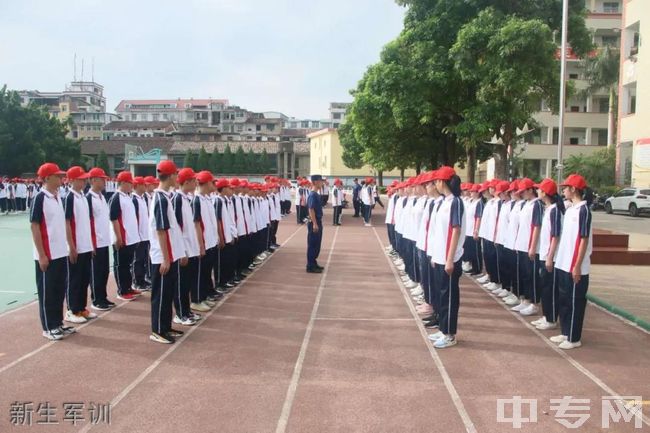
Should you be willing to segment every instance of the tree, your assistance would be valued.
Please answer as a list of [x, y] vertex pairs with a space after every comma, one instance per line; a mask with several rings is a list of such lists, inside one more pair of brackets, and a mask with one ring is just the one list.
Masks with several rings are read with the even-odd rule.
[[62, 122], [50, 115], [44, 107], [32, 104], [22, 108], [19, 95], [14, 91], [8, 91], [5, 85], [0, 90], [0, 173], [18, 177], [24, 173], [32, 173], [45, 161], [55, 162], [64, 168], [73, 165], [81, 165], [82, 160], [79, 141], [70, 139], [66, 137], [69, 131], [69, 122]]
[[246, 156], [242, 146], [238, 146], [238, 147], [234, 154], [233, 159], [232, 168], [232, 172], [236, 174], [241, 174], [245, 173], [246, 165]]
[[615, 186], [616, 151], [614, 147], [610, 147], [598, 151], [591, 155], [587, 156], [583, 154], [573, 155], [568, 158], [564, 161], [565, 168], [564, 169], [566, 174], [579, 173], [584, 176], [589, 186], [597, 190], [603, 187]]
[[202, 146], [197, 157], [196, 168], [197, 171], [210, 170], [210, 158], [204, 147]]
[[235, 173], [233, 165], [234, 165], [234, 156], [230, 147], [230, 145], [226, 145], [224, 152], [222, 156], [222, 168], [224, 173], [228, 173], [230, 174]]
[[256, 166], [257, 170], [256, 173], [265, 174], [271, 170], [269, 160], [269, 156], [267, 152], [266, 148], [263, 148], [261, 152], [257, 155], [257, 161]]
[[211, 155], [210, 158], [210, 169], [215, 175], [222, 172], [223, 168], [222, 167], [222, 160], [221, 156], [217, 147], [215, 146], [214, 150]]
[[339, 127], [338, 132], [340, 142], [343, 150], [342, 155], [342, 160], [345, 166], [352, 169], [360, 169], [363, 165], [362, 155], [364, 150], [363, 146], [356, 140], [353, 127], [354, 121], [350, 121], [348, 115], [348, 121], [346, 121]]
[[600, 89], [604, 89], [608, 91], [608, 118], [607, 141], [607, 146], [610, 147], [614, 144], [614, 132], [616, 120], [616, 112], [615, 108], [617, 97], [618, 81], [619, 83], [620, 51], [617, 49], [613, 49], [606, 45], [596, 56], [588, 56], [583, 60], [585, 77], [589, 84], [583, 95], [592, 94]]
[[100, 168], [104, 170], [105, 173], [110, 173], [110, 166], [109, 164], [107, 155], [103, 149], [101, 149], [97, 157], [95, 162], [95, 166]]
[[244, 151], [243, 166], [242, 173], [253, 173], [257, 171], [256, 166], [256, 162], [255, 155], [250, 147], [247, 151]]

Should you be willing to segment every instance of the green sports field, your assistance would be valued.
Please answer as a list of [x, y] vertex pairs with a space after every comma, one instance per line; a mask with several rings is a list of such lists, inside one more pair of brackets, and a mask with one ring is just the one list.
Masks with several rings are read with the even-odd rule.
[[34, 262], [32, 256], [32, 244], [27, 213], [12, 215], [0, 215], [0, 312], [17, 307], [32, 300], [36, 299], [36, 289], [34, 275]]

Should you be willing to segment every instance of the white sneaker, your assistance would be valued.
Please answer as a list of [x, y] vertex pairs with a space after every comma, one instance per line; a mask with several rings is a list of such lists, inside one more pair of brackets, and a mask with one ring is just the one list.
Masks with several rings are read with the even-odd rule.
[[570, 342], [567, 340], [558, 345], [559, 348], [566, 350], [568, 350], [581, 347], [581, 343], [580, 341], [574, 342]]
[[428, 335], [428, 339], [435, 342], [436, 341], [440, 338], [445, 337], [445, 334], [440, 331], [437, 331], [436, 333]]
[[558, 343], [558, 344], [563, 342], [568, 341], [568, 337], [564, 335], [557, 335], [549, 338], [551, 342]]
[[398, 270], [398, 273], [400, 276], [401, 277], [407, 276], [406, 272], [403, 270]]
[[488, 275], [484, 275], [476, 279], [476, 281], [482, 284], [489, 282], [489, 277]]
[[396, 266], [398, 270], [403, 271], [405, 271], [405, 266], [403, 263], [402, 265], [398, 265]]
[[196, 321], [192, 318], [186, 317], [188, 318], [180, 318], [179, 316], [175, 315], [173, 319], [174, 323], [186, 326], [192, 326], [196, 324]]
[[546, 320], [544, 316], [541, 316], [543, 317], [537, 319], [530, 322], [533, 326], [541, 325], [541, 324], [546, 322]]
[[532, 315], [537, 314], [539, 310], [537, 306], [536, 305], [531, 303], [521, 310], [520, 309], [520, 314], [524, 316], [528, 316]]
[[87, 322], [86, 318], [80, 315], [76, 315], [74, 314], [69, 310], [67, 310], [65, 316], [64, 320], [68, 322], [73, 323], [79, 324]]
[[400, 258], [398, 258], [393, 261], [395, 265], [403, 265], [404, 263], [402, 259]]
[[210, 311], [211, 308], [208, 306], [202, 303], [191, 303], [190, 308], [193, 310], [201, 312], [205, 312]]
[[493, 292], [494, 292], [501, 289], [501, 285], [496, 283], [490, 282], [487, 287], [487, 289]]
[[535, 325], [536, 329], [541, 330], [549, 330], [557, 328], [557, 324], [555, 323], [551, 323], [545, 320], [544, 322], [537, 325]]
[[436, 349], [440, 349], [447, 348], [453, 346], [457, 344], [457, 341], [455, 337], [446, 335], [434, 341], [434, 346]]
[[417, 283], [413, 281], [409, 281], [409, 282], [404, 283], [405, 287], [409, 289], [413, 289], [413, 288], [417, 287], [418, 283]]
[[418, 284], [415, 288], [411, 290], [411, 295], [416, 296], [424, 295], [422, 294], [424, 293], [422, 288], [421, 285]]
[[511, 311], [515, 311], [519, 312], [524, 309], [528, 307], [529, 304], [524, 304], [523, 302], [511, 307]]
[[497, 297], [504, 298], [508, 296], [509, 296], [510, 292], [507, 290], [502, 288], [502, 289], [499, 290], [495, 292], [493, 292]]
[[405, 274], [406, 275], [401, 276], [401, 280], [406, 283], [406, 282], [410, 281], [410, 277], [409, 276]]
[[65, 336], [63, 332], [59, 329], [53, 329], [55, 330], [47, 331], [43, 331], [42, 333], [43, 337], [44, 337], [50, 340], [55, 341], [63, 339]]
[[510, 294], [510, 295], [503, 299], [506, 305], [513, 306], [520, 303], [519, 299], [516, 295], [512, 294]]

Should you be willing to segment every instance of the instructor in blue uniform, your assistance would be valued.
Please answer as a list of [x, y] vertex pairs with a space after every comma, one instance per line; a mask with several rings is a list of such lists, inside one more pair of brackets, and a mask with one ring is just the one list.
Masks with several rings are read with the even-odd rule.
[[322, 273], [323, 269], [317, 262], [321, 247], [323, 226], [322, 221], [323, 212], [321, 198], [319, 192], [323, 184], [323, 179], [321, 175], [312, 175], [311, 178], [312, 187], [307, 200], [307, 206], [310, 220], [308, 224], [307, 251], [307, 260], [306, 273]]

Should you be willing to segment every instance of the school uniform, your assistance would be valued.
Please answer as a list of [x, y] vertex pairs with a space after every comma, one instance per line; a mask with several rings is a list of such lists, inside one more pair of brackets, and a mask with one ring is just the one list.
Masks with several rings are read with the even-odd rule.
[[35, 273], [39, 305], [39, 314], [43, 331], [48, 333], [59, 330], [63, 323], [63, 306], [65, 294], [68, 258], [69, 253], [66, 235], [66, 222], [63, 204], [59, 196], [44, 189], [35, 196], [34, 203], [30, 213], [30, 223], [39, 225], [41, 239], [44, 251], [49, 260], [49, 264], [45, 272], [41, 271], [39, 264], [39, 253], [34, 245], [33, 256], [35, 263]]
[[243, 199], [241, 195], [234, 195], [230, 198], [233, 205], [234, 220], [236, 225], [238, 241], [235, 248], [236, 259], [235, 261], [236, 277], [242, 280], [243, 274], [250, 263], [247, 263], [248, 251], [248, 225], [244, 213]]
[[430, 257], [427, 256], [427, 252], [429, 233], [432, 229], [431, 218], [434, 213], [435, 201], [434, 197], [427, 197], [424, 204], [417, 230], [416, 237], [416, 241], [415, 245], [418, 256], [419, 273], [420, 277], [419, 281], [423, 291], [426, 304], [432, 305], [431, 298], [431, 292], [430, 287], [433, 274], [431, 270]]
[[506, 250], [505, 245], [510, 218], [510, 213], [512, 209], [512, 203], [510, 199], [502, 200], [499, 213], [494, 240], [495, 250], [496, 248], [498, 272], [501, 286], [501, 294], [506, 295], [509, 290], [512, 286], [512, 277], [514, 269], [512, 268], [508, 258], [506, 257], [508, 253]]
[[[546, 263], [551, 245], [552, 239], [561, 236], [562, 228], [562, 214], [556, 204], [550, 204], [544, 211], [540, 232], [540, 236], [538, 248], [540, 276], [540, 286], [542, 305], [542, 311], [547, 323], [556, 323], [558, 319], [559, 309], [559, 294], [558, 275], [554, 265], [552, 271], [548, 271], [546, 267]], [[555, 262], [555, 257], [551, 257], [551, 261]]]
[[103, 194], [90, 190], [86, 195], [90, 212], [90, 222], [91, 238], [93, 242], [95, 253], [91, 258], [91, 266], [90, 279], [91, 295], [93, 306], [103, 309], [109, 306], [107, 295], [107, 285], [109, 274], [109, 247], [111, 244], [111, 229], [108, 204]]
[[508, 220], [508, 228], [505, 236], [504, 251], [503, 249], [504, 256], [501, 264], [504, 269], [508, 268], [512, 270], [510, 274], [510, 281], [507, 281], [503, 287], [510, 291], [514, 298], [511, 302], [523, 295], [524, 293], [521, 283], [519, 268], [519, 257], [516, 251], [515, 244], [517, 236], [520, 220], [519, 216], [522, 208], [525, 203], [525, 200], [510, 201], [511, 206]]
[[[171, 201], [172, 193], [156, 188], [150, 209], [149, 222], [150, 254], [152, 266], [151, 317], [152, 332], [165, 336], [171, 331], [172, 321], [172, 308], [174, 295], [178, 292], [180, 273], [180, 260], [186, 256], [183, 233], [176, 219]], [[164, 261], [164, 257], [159, 240], [158, 232], [163, 232], [167, 240], [167, 248], [170, 267], [168, 272], [163, 276], [160, 272], [160, 266]]]
[[8, 212], [16, 212], [17, 210], [17, 205], [15, 191], [15, 187], [16, 189], [15, 183], [9, 183], [7, 186], [7, 200]]
[[277, 242], [277, 233], [282, 214], [282, 202], [279, 193], [270, 193], [269, 196], [270, 218], [271, 220], [269, 230], [270, 230], [269, 237], [269, 242], [268, 249], [274, 250], [280, 246]]
[[543, 212], [543, 205], [540, 199], [536, 198], [531, 200], [526, 201], [519, 214], [519, 222], [515, 246], [518, 256], [518, 268], [521, 287], [523, 291], [522, 295], [533, 304], [539, 303], [541, 295], [539, 276], [539, 265], [537, 256], [531, 260], [529, 256], [529, 250], [532, 244], [534, 228], [541, 227]]
[[4, 182], [0, 181], [0, 213], [6, 213], [8, 212], [7, 201], [7, 187]]
[[200, 303], [206, 300], [209, 296], [213, 296], [215, 289], [213, 284], [212, 277], [216, 263], [216, 252], [218, 241], [216, 214], [210, 197], [202, 194], [196, 194], [192, 199], [193, 220], [200, 225], [202, 232], [205, 251], [205, 255], [200, 257], [198, 265], [198, 278], [197, 283], [192, 290], [190, 294], [193, 303]]
[[[317, 261], [320, 253], [322, 241], [323, 231], [322, 217], [323, 215], [322, 205], [318, 193], [314, 191], [311, 191], [308, 197], [307, 202], [308, 209], [313, 209], [316, 221], [309, 221], [307, 229], [307, 263], [306, 268], [309, 273], [319, 269], [319, 265]], [[318, 224], [319, 229], [317, 233], [313, 233], [313, 225]]]
[[332, 196], [333, 218], [333, 225], [341, 225], [343, 193], [339, 189], [338, 185], [334, 185], [331, 191]]
[[482, 220], [484, 208], [484, 201], [480, 198], [475, 199], [470, 199], [465, 202], [466, 208], [465, 214], [466, 224], [466, 233], [464, 244], [464, 260], [471, 264], [470, 274], [474, 275], [480, 273], [483, 268], [483, 253], [481, 239], [474, 239], [474, 233], [476, 225]]
[[485, 267], [491, 282], [497, 284], [501, 284], [500, 273], [499, 260], [494, 242], [495, 235], [498, 225], [498, 221], [502, 203], [498, 197], [494, 197], [487, 202], [484, 209], [479, 230], [479, 235], [482, 239], [482, 244]]
[[[463, 253], [463, 246], [461, 241], [465, 236], [465, 230], [464, 207], [461, 198], [450, 194], [443, 199], [436, 214], [433, 235], [434, 243], [431, 258], [431, 262], [434, 268], [434, 286], [440, 290], [439, 307], [438, 311], [440, 330], [445, 335], [456, 335], [457, 327], [459, 304], [459, 279], [462, 273], [461, 260]], [[454, 268], [451, 276], [445, 271], [452, 233], [453, 228], [460, 228], [459, 241], [455, 251], [451, 252], [453, 256]]]
[[360, 195], [362, 188], [362, 187], [359, 183], [355, 183], [353, 187], [353, 195], [352, 199], [353, 201], [354, 213], [353, 217], [358, 217], [360, 216], [361, 208], [361, 202]]
[[407, 269], [407, 273], [413, 282], [422, 283], [422, 278], [421, 269], [419, 261], [421, 257], [418, 251], [416, 244], [418, 236], [419, 226], [421, 222], [424, 211], [429, 198], [428, 196], [416, 197], [410, 212], [408, 223], [405, 228], [405, 238], [408, 239], [408, 247], [411, 252], [410, 266], [411, 270]]
[[385, 223], [387, 227], [387, 231], [389, 242], [395, 252], [397, 250], [395, 240], [395, 218], [396, 204], [399, 199], [400, 198], [398, 194], [393, 194], [389, 199], [385, 216]]
[[[592, 248], [593, 241], [592, 236], [592, 215], [586, 201], [582, 201], [566, 209], [562, 227], [561, 236], [557, 251], [555, 266], [558, 274], [559, 292], [559, 313], [562, 335], [566, 336], [571, 343], [579, 342], [581, 337], [587, 301], [586, 295], [588, 290]], [[580, 268], [581, 276], [578, 283], [574, 283], [572, 273], [576, 265], [579, 245], [582, 239], [587, 239], [586, 251]]]
[[138, 230], [140, 238], [140, 242], [135, 245], [135, 249], [133, 265], [133, 282], [138, 289], [146, 289], [148, 285], [146, 280], [149, 273], [148, 270], [150, 268], [149, 257], [149, 219], [148, 198], [144, 193], [142, 196], [133, 192], [132, 197], [138, 226]]
[[75, 264], [68, 261], [67, 270], [68, 275], [67, 280], [66, 294], [68, 311], [75, 315], [79, 315], [85, 311], [87, 303], [87, 295], [91, 277], [91, 260], [93, 252], [93, 246], [91, 234], [90, 215], [90, 210], [88, 202], [83, 193], [71, 189], [64, 202], [65, 218], [70, 225], [70, 229], [72, 233], [72, 239], [77, 251], [77, 259]]
[[222, 195], [217, 195], [214, 203], [216, 216], [218, 235], [223, 244], [222, 248], [217, 249], [217, 262], [215, 278], [215, 283], [222, 291], [231, 287], [234, 283], [236, 260], [236, 250], [235, 243], [237, 239], [237, 228], [234, 219], [234, 207], [230, 199]]
[[192, 197], [186, 194], [181, 191], [177, 191], [173, 196], [172, 201], [176, 221], [181, 230], [186, 254], [188, 258], [188, 262], [186, 266], [180, 266], [179, 271], [179, 282], [173, 301], [177, 317], [183, 320], [192, 317], [193, 314], [190, 308], [191, 296], [191, 292], [197, 290], [200, 286], [200, 275], [198, 271], [200, 258], [200, 248], [194, 221], [194, 216], [192, 208]]
[[16, 191], [15, 191], [17, 206], [17, 210], [22, 212], [26, 210], [27, 196], [27, 187], [25, 183], [21, 181], [16, 184]]
[[368, 186], [363, 187], [360, 193], [360, 197], [363, 205], [363, 216], [365, 224], [370, 224], [371, 220], [372, 212], [372, 208], [374, 204], [374, 201], [372, 193], [372, 186], [366, 185]]
[[[117, 249], [113, 246], [113, 254], [114, 266], [113, 273], [116, 281], [118, 293], [120, 296], [132, 293], [133, 277], [131, 272], [136, 246], [141, 241], [139, 227], [134, 204], [130, 195], [118, 190], [112, 197], [109, 202], [109, 217], [112, 222], [117, 220], [123, 244], [121, 248]], [[111, 237], [113, 245], [115, 246], [116, 238], [115, 230], [111, 230]]]
[[428, 293], [425, 292], [425, 296], [431, 306], [432, 306], [437, 318], [439, 318], [438, 313], [439, 313], [440, 305], [441, 287], [439, 286], [440, 280], [436, 275], [435, 266], [432, 261], [433, 254], [437, 244], [437, 238], [435, 238], [436, 217], [439, 210], [445, 197], [441, 195], [435, 199], [429, 206], [430, 214], [428, 224], [427, 236], [424, 250], [427, 256], [429, 269], [426, 270], [429, 274], [428, 285]]

